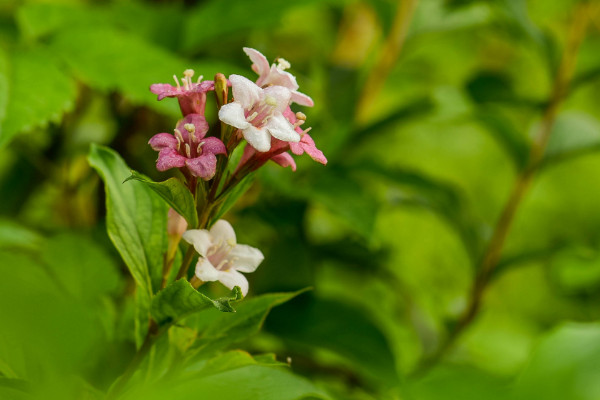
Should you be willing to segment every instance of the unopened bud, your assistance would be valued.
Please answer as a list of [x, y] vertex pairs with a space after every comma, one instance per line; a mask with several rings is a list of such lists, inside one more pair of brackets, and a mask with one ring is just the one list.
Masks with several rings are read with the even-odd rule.
[[227, 79], [224, 74], [220, 73], [216, 73], [214, 80], [214, 90], [216, 97], [219, 110], [223, 105], [228, 103], [228, 83]]
[[185, 219], [173, 209], [171, 207], [168, 212], [167, 231], [169, 236], [177, 237], [181, 237], [186, 230], [188, 225]]

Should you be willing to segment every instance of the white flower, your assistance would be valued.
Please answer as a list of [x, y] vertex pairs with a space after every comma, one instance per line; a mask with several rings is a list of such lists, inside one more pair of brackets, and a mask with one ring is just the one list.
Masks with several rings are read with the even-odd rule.
[[261, 152], [269, 151], [271, 146], [271, 136], [286, 142], [299, 142], [301, 137], [294, 127], [282, 114], [290, 104], [291, 91], [283, 86], [270, 86], [263, 89], [244, 77], [237, 75], [232, 75], [228, 78], [231, 81], [234, 101], [221, 107], [218, 114], [221, 121], [241, 130], [244, 137], [252, 147]]
[[238, 285], [245, 297], [249, 286], [247, 279], [239, 272], [250, 273], [255, 271], [259, 264], [263, 261], [264, 257], [261, 251], [248, 245], [237, 244], [235, 232], [230, 224], [224, 220], [218, 220], [209, 231], [196, 229], [186, 231], [183, 235], [183, 239], [194, 246], [195, 250], [201, 255], [196, 266], [195, 274], [202, 282], [219, 281], [231, 290]]
[[265, 55], [252, 48], [244, 47], [243, 50], [249, 57], [253, 63], [252, 68], [259, 76], [256, 82], [257, 85], [263, 87], [270, 85], [275, 85], [284, 86], [292, 91], [291, 101], [302, 105], [311, 107], [315, 104], [310, 97], [297, 91], [299, 87], [294, 76], [285, 70], [291, 67], [289, 62], [282, 58], [277, 59], [277, 64], [273, 63], [270, 67]]

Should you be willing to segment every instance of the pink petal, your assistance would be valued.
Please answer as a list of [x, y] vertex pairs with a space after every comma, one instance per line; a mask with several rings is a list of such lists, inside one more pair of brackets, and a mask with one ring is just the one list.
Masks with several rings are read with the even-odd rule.
[[185, 164], [193, 175], [201, 178], [205, 180], [209, 180], [215, 175], [216, 169], [217, 160], [215, 155], [211, 153], [207, 152], [198, 157], [191, 159], [186, 159]]
[[257, 80], [257, 85], [261, 85], [268, 74], [270, 69], [269, 62], [263, 54], [256, 50], [252, 48], [244, 47], [243, 50], [246, 53], [253, 63], [252, 68], [259, 76]]
[[165, 171], [172, 168], [179, 168], [184, 166], [186, 162], [186, 158], [180, 155], [175, 149], [165, 148], [160, 150], [157, 162], [157, 169], [160, 171]]
[[283, 167], [291, 166], [292, 171], [296, 171], [296, 164], [294, 160], [290, 154], [286, 153], [282, 153], [272, 157], [271, 160]]
[[159, 151], [167, 148], [171, 149], [176, 150], [178, 141], [173, 135], [166, 133], [160, 133], [153, 136], [148, 142], [153, 150]]
[[292, 91], [291, 101], [304, 106], [313, 107], [314, 103], [312, 99], [308, 96], [302, 93], [296, 91]]
[[[318, 149], [317, 149], [313, 139], [308, 134], [304, 134], [301, 140], [300, 144], [305, 152], [314, 160], [325, 165], [327, 164], [327, 160], [323, 153]], [[293, 149], [294, 154], [296, 154]]]
[[195, 127], [195, 134], [196, 138], [203, 138], [209, 130], [209, 126], [204, 116], [199, 114], [188, 114], [182, 119], [178, 122], [176, 127], [181, 133], [185, 141], [189, 141], [189, 137], [188, 132], [185, 128], [185, 124], [193, 124]]
[[202, 153], [208, 152], [206, 153], [221, 154], [226, 154], [226, 147], [220, 139], [213, 137], [206, 137], [201, 141], [203, 142], [202, 149]]
[[171, 97], [176, 95], [182, 92], [175, 87], [169, 84], [160, 83], [158, 84], [152, 84], [150, 87], [150, 91], [158, 96], [159, 101], [166, 97]]

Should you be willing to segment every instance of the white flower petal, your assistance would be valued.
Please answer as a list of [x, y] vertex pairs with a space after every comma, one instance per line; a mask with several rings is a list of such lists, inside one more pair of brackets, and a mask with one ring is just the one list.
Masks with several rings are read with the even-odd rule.
[[246, 245], [237, 244], [229, 253], [228, 258], [232, 260], [231, 267], [240, 272], [250, 273], [255, 271], [259, 265], [264, 259], [264, 255], [259, 249]]
[[231, 247], [233, 247], [237, 244], [235, 232], [233, 228], [230, 223], [225, 220], [220, 219], [211, 227], [210, 232], [212, 239], [213, 244], [225, 243]]
[[269, 120], [266, 126], [267, 129], [272, 136], [280, 140], [290, 142], [299, 142], [301, 138], [300, 134], [294, 130], [293, 125], [281, 114], [279, 113], [272, 116]]
[[243, 50], [249, 57], [253, 63], [253, 68], [258, 75], [259, 73], [259, 77], [257, 81], [257, 85], [261, 85], [258, 82], [262, 81], [268, 75], [270, 68], [269, 63], [265, 56], [257, 50], [252, 48], [244, 47]]
[[291, 102], [297, 103], [297, 104], [309, 107], [313, 107], [314, 105], [312, 98], [302, 93], [296, 91], [292, 91]]
[[290, 90], [282, 86], [270, 86], [264, 90], [264, 95], [265, 101], [271, 100], [274, 104], [267, 103], [273, 105], [273, 110], [280, 113], [284, 111], [289, 106], [292, 94]]
[[201, 280], [205, 282], [214, 281], [219, 280], [219, 275], [220, 271], [217, 270], [208, 259], [200, 257], [196, 266], [195, 275]]
[[223, 285], [232, 290], [235, 286], [239, 286], [243, 295], [246, 296], [248, 292], [249, 286], [247, 279], [240, 273], [234, 270], [235, 269], [231, 269], [227, 271], [218, 271], [219, 276], [218, 279]]
[[244, 137], [252, 147], [261, 152], [265, 152], [270, 150], [271, 144], [271, 136], [265, 128], [259, 129], [253, 126], [250, 126], [242, 131]]
[[206, 257], [207, 252], [212, 243], [211, 236], [207, 230], [192, 229], [185, 232], [182, 237], [187, 242], [193, 245], [197, 252], [204, 257]]
[[263, 90], [253, 82], [243, 76], [232, 74], [229, 78], [232, 84], [232, 91], [235, 102], [240, 103], [244, 109], [249, 109], [263, 97]]
[[295, 76], [288, 72], [279, 69], [273, 64], [270, 69], [268, 77], [265, 80], [264, 84], [279, 85], [287, 88], [291, 90], [297, 90], [299, 87], [296, 80]]
[[247, 128], [250, 124], [246, 119], [242, 105], [236, 102], [233, 102], [222, 106], [218, 114], [220, 120], [227, 124], [239, 129], [243, 129]]

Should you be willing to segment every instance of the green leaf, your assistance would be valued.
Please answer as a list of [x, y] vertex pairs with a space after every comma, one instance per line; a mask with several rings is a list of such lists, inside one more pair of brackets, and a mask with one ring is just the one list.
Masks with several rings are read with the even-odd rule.
[[[4, 51], [0, 50], [0, 128], [2, 125], [2, 123], [5, 118], [6, 114], [7, 107], [9, 99], [9, 64], [8, 59]], [[0, 129], [0, 133], [2, 132]]]
[[514, 398], [518, 400], [534, 399], [555, 400], [594, 400], [600, 398], [600, 388], [598, 384], [600, 377], [600, 366], [598, 362], [600, 355], [600, 325], [596, 323], [583, 324], [569, 323], [557, 328], [542, 340], [535, 350], [528, 364], [517, 381], [515, 388], [516, 395]]
[[581, 154], [600, 150], [600, 122], [590, 115], [582, 113], [570, 112], [565, 112], [558, 116], [552, 129], [545, 155], [545, 164], [554, 163], [575, 157]]
[[[386, 338], [379, 328], [365, 312], [357, 305], [346, 304], [334, 299], [322, 299], [310, 294], [306, 294], [273, 311], [266, 324], [266, 330], [280, 337], [292, 342], [291, 346], [299, 354], [306, 354], [307, 350], [322, 348], [332, 351], [350, 361], [356, 370], [368, 378], [386, 386], [392, 386], [399, 382], [393, 354]], [[339, 327], [346, 327], [342, 334]]]
[[520, 169], [526, 165], [529, 155], [529, 145], [525, 138], [515, 127], [510, 121], [502, 116], [499, 111], [489, 107], [481, 106], [474, 116], [475, 121], [482, 125], [497, 141], [511, 158], [517, 168]]
[[94, 242], [80, 234], [60, 234], [50, 239], [43, 245], [42, 258], [46, 266], [59, 283], [62, 289], [79, 300], [90, 301], [99, 300], [102, 296], [117, 292], [121, 285], [120, 276], [116, 263], [103, 249]]
[[259, 331], [263, 324], [267, 315], [273, 307], [283, 304], [306, 290], [289, 293], [271, 293], [248, 299], [238, 305], [235, 314], [226, 314], [213, 312], [204, 313], [196, 318], [188, 321], [189, 325], [199, 330], [200, 337], [195, 346], [196, 352], [191, 355], [190, 360], [204, 359], [208, 355], [225, 348], [230, 345], [245, 339]]
[[153, 298], [151, 306], [151, 313], [154, 319], [161, 325], [175, 322], [191, 314], [211, 308], [215, 308], [222, 312], [232, 313], [236, 311], [232, 306], [230, 302], [239, 301], [242, 297], [240, 288], [236, 286], [232, 291], [232, 297], [213, 300], [194, 289], [190, 283], [185, 279], [181, 279], [171, 284], [161, 291]]
[[85, 7], [75, 4], [28, 3], [19, 8], [17, 14], [17, 21], [23, 36], [31, 40], [35, 40], [55, 32], [67, 26], [95, 25], [106, 23], [108, 15], [105, 10], [98, 7]]
[[[56, 53], [61, 55], [79, 79], [91, 86], [103, 90], [118, 90], [134, 103], [147, 105], [161, 112], [179, 116], [179, 109], [176, 101], [169, 101], [156, 102], [156, 96], [149, 91], [150, 84], [161, 82], [171, 82], [173, 74], [180, 75], [190, 65], [175, 55], [132, 34], [107, 27], [89, 26], [61, 30], [51, 42], [51, 47]], [[102, 46], [91, 46], [90, 43], [102, 43]], [[202, 70], [196, 73], [203, 74]]]
[[134, 180], [142, 182], [155, 192], [162, 198], [178, 213], [185, 218], [191, 228], [198, 226], [198, 217], [193, 196], [189, 190], [179, 179], [173, 178], [168, 179], [162, 182], [155, 182], [143, 175], [135, 171], [131, 171], [132, 175], [124, 181]]
[[[349, 228], [366, 238], [371, 238], [379, 205], [378, 201], [369, 193], [365, 191], [360, 182], [349, 174], [348, 169], [329, 167], [320, 174], [313, 177], [310, 183], [299, 181], [292, 181], [287, 177], [281, 176], [288, 172], [283, 169], [264, 169], [260, 176], [270, 189], [275, 190], [293, 199], [300, 199], [310, 202], [317, 202], [327, 207], [330, 211], [343, 219]], [[345, 200], [340, 202], [340, 197]]]
[[402, 168], [389, 168], [374, 162], [363, 162], [352, 167], [358, 172], [370, 174], [386, 180], [393, 184], [398, 185], [404, 189], [402, 196], [393, 201], [401, 205], [427, 208], [441, 216], [459, 235], [465, 247], [473, 258], [480, 249], [479, 227], [468, 209], [463, 193], [453, 184], [425, 175], [419, 171]]
[[107, 228], [109, 236], [122, 257], [139, 287], [149, 296], [159, 288], [162, 278], [162, 272], [163, 254], [166, 249], [166, 229], [167, 205], [147, 186], [141, 183], [123, 184], [124, 180], [130, 175], [130, 170], [123, 160], [115, 151], [103, 146], [92, 145], [88, 159], [91, 165], [100, 175], [105, 183], [107, 212]]
[[287, 367], [277, 367], [258, 365], [247, 365], [217, 373], [206, 375], [200, 373], [177, 378], [152, 384], [141, 385], [125, 395], [124, 399], [137, 399], [156, 400], [168, 398], [173, 399], [200, 398], [205, 399], [281, 400], [318, 399], [329, 399], [329, 396], [306, 379], [293, 374]]
[[[0, 147], [6, 144], [19, 132], [33, 129], [51, 122], [59, 122], [64, 112], [69, 110], [73, 107], [76, 94], [76, 87], [74, 82], [59, 64], [55, 55], [46, 49], [34, 48], [30, 50], [19, 49], [12, 56], [11, 74], [9, 78], [10, 86], [10, 93], [8, 97], [2, 96], [2, 91], [6, 92], [6, 84], [2, 82], [2, 66], [0, 61], [0, 99], [7, 99], [5, 118], [0, 128]], [[2, 104], [5, 100], [0, 100], [0, 116], [2, 113]]]
[[185, 25], [185, 32], [183, 36], [183, 50], [194, 50], [205, 44], [212, 39], [222, 37], [227, 34], [243, 31], [250, 28], [269, 27], [277, 24], [283, 13], [292, 7], [307, 4], [307, 0], [300, 1], [294, 0], [283, 3], [278, 0], [264, 0], [256, 3], [250, 8], [245, 0], [232, 0], [225, 2], [214, 0], [202, 3], [190, 12]]
[[0, 248], [18, 248], [34, 250], [38, 248], [42, 240], [41, 236], [35, 232], [17, 223], [6, 219], [0, 219]]

